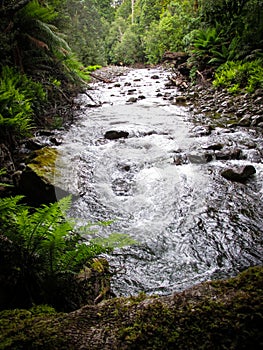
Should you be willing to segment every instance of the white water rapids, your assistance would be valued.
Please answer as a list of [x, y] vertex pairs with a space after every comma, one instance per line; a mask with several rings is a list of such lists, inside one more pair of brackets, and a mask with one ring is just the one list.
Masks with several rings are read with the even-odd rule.
[[[64, 184], [82, 195], [74, 202], [70, 214], [84, 224], [104, 220], [115, 220], [110, 226], [98, 227], [97, 237], [107, 237], [114, 232], [123, 233], [135, 240], [137, 244], [121, 248], [116, 248], [113, 253], [107, 256], [110, 265], [118, 271], [112, 280], [112, 290], [117, 295], [127, 295], [142, 292], [164, 294], [184, 289], [196, 283], [213, 278], [230, 276], [250, 265], [262, 264], [263, 257], [262, 242], [262, 182], [263, 172], [262, 163], [253, 164], [257, 170], [257, 175], [246, 184], [234, 183], [221, 178], [219, 170], [226, 165], [223, 161], [199, 162], [185, 162], [176, 166], [174, 159], [176, 155], [202, 151], [202, 147], [210, 140], [211, 136], [200, 137], [192, 133], [193, 126], [189, 120], [189, 113], [186, 107], [172, 104], [168, 97], [176, 91], [164, 88], [169, 73], [161, 69], [136, 69], [119, 78], [120, 84], [93, 83], [93, 90], [87, 92], [94, 100], [103, 102], [102, 107], [90, 108], [85, 106], [93, 102], [85, 93], [79, 97], [83, 103], [77, 121], [63, 137], [63, 143], [58, 148], [61, 154], [58, 164]], [[216, 142], [232, 142], [239, 134], [213, 131]], [[125, 131], [129, 133], [128, 138], [109, 140], [103, 137], [108, 130]], [[127, 102], [131, 96], [138, 98], [137, 102]]]

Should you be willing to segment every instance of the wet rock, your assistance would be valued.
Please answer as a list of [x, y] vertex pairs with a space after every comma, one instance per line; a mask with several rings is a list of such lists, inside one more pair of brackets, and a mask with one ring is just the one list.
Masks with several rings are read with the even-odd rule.
[[130, 171], [131, 168], [130, 165], [125, 165], [123, 168], [123, 170], [128, 171]]
[[260, 96], [256, 98], [254, 102], [254, 103], [258, 105], [262, 105], [263, 103], [263, 97], [261, 96]]
[[31, 138], [29, 139], [25, 142], [25, 144], [26, 148], [33, 151], [38, 150], [46, 146], [36, 138]]
[[221, 175], [226, 179], [231, 181], [244, 182], [249, 178], [256, 173], [256, 169], [251, 165], [247, 165], [245, 166], [235, 167], [226, 169], [221, 172]]
[[215, 150], [220, 150], [224, 147], [223, 146], [221, 143], [214, 143], [216, 144], [212, 144], [203, 146], [204, 149], [208, 150], [212, 150], [217, 151]]
[[176, 96], [175, 99], [175, 103], [178, 104], [185, 104], [187, 100], [187, 97], [183, 95], [179, 95], [181, 96]]
[[138, 99], [136, 97], [132, 97], [130, 98], [125, 102], [128, 103], [133, 103], [137, 102]]
[[36, 134], [36, 136], [52, 136], [53, 134], [53, 132], [49, 130], [38, 130]]
[[139, 95], [138, 98], [138, 100], [146, 99], [147, 98], [143, 95]]
[[151, 79], [152, 79], [156, 80], [161, 78], [157, 75], [153, 75], [152, 74]]
[[142, 135], [145, 136], [149, 136], [158, 134], [158, 132], [154, 130], [151, 130], [147, 132], [143, 132]]
[[[40, 150], [36, 151], [36, 156], [26, 167], [24, 171], [22, 171], [18, 184], [18, 188], [20, 192], [26, 196], [34, 205], [53, 203], [62, 198], [70, 194], [70, 192], [62, 187], [56, 183], [56, 163], [58, 155], [58, 150], [47, 147]], [[78, 197], [75, 193], [71, 193], [74, 197]]]
[[114, 83], [114, 87], [121, 87], [121, 84], [120, 83], [116, 83], [115, 85]]
[[256, 163], [261, 163], [262, 156], [260, 152], [259, 151], [255, 149], [250, 149], [252, 150], [249, 150], [246, 156], [246, 159], [251, 162]]
[[187, 155], [187, 157], [190, 163], [197, 164], [203, 164], [212, 161], [213, 157], [211, 153], [199, 154], [193, 153], [191, 153]]
[[223, 151], [219, 152], [221, 151], [216, 152], [218, 151], [215, 152], [215, 156], [217, 160], [232, 160], [236, 159], [237, 160], [241, 159], [242, 155], [242, 153], [241, 149], [237, 148], [233, 148], [235, 149], [227, 149]]
[[50, 140], [50, 142], [54, 144], [56, 146], [58, 146], [62, 144], [62, 140], [57, 139], [59, 138], [51, 137]]
[[246, 115], [244, 116], [239, 120], [237, 124], [238, 126], [242, 126], [247, 127], [251, 125], [251, 117], [250, 115]]
[[207, 136], [211, 134], [212, 129], [210, 125], [201, 125], [194, 127], [192, 130], [193, 133], [197, 136]]
[[182, 154], [176, 154], [173, 158], [173, 163], [178, 166], [179, 165], [187, 164], [188, 163], [188, 159], [186, 155]]
[[136, 89], [129, 89], [127, 93], [129, 95], [135, 94], [133, 93], [137, 91]]
[[107, 131], [104, 135], [104, 138], [111, 140], [114, 140], [122, 138], [127, 138], [129, 136], [129, 132], [124, 131], [110, 130], [111, 131]]
[[257, 115], [252, 117], [252, 121], [251, 126], [257, 126], [261, 123], [263, 123], [263, 115]]

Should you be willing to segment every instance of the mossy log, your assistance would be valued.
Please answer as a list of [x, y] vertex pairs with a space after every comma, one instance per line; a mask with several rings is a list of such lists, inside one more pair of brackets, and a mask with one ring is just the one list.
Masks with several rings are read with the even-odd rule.
[[203, 283], [183, 292], [163, 297], [150, 297], [143, 294], [136, 297], [122, 298], [115, 298], [96, 305], [88, 305], [76, 311], [66, 314], [57, 314], [53, 312], [45, 312], [39, 313], [23, 310], [5, 311], [0, 314], [0, 349], [87, 349], [92, 350], [137, 349], [166, 349], [262, 349], [263, 343], [263, 267], [253, 267], [240, 274], [237, 278]]

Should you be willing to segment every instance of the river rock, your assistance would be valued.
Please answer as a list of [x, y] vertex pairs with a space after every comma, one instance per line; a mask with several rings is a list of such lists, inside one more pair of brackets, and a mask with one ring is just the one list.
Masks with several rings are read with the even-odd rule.
[[240, 119], [237, 124], [238, 126], [242, 126], [247, 127], [251, 125], [251, 117], [250, 115], [246, 115]]
[[137, 98], [136, 97], [132, 97], [130, 98], [125, 102], [129, 103], [133, 103], [137, 102]]
[[45, 147], [35, 152], [36, 156], [30, 163], [28, 163], [24, 171], [22, 171], [20, 178], [17, 185], [20, 192], [26, 196], [34, 205], [46, 204], [53, 203], [62, 198], [71, 194], [72, 194], [74, 198], [78, 198], [76, 193], [71, 193], [66, 189], [59, 184], [57, 182], [58, 177], [55, 175], [57, 171], [56, 167], [56, 163], [58, 155], [58, 152], [55, 148]]
[[129, 89], [127, 93], [129, 95], [131, 95], [135, 93], [136, 91], [136, 89]]
[[201, 125], [194, 127], [192, 130], [193, 133], [197, 136], [207, 136], [211, 134], [212, 129], [210, 125]]
[[191, 153], [187, 155], [187, 157], [190, 163], [197, 164], [203, 164], [212, 161], [213, 157], [211, 153], [200, 154], [196, 153]]
[[176, 96], [175, 99], [175, 103], [178, 104], [185, 104], [187, 100], [187, 97], [183, 95], [178, 95], [180, 96]]
[[226, 169], [221, 172], [221, 175], [228, 180], [240, 182], [244, 182], [245, 181], [250, 177], [256, 173], [256, 169], [251, 165], [247, 165], [245, 166], [235, 167]]
[[25, 146], [26, 148], [32, 151], [38, 150], [46, 146], [44, 145], [46, 144], [42, 144], [44, 143], [38, 140], [39, 139], [32, 137], [34, 138], [31, 138], [27, 140], [26, 139]]
[[184, 154], [176, 154], [173, 158], [173, 163], [178, 166], [179, 165], [187, 164], [188, 162], [187, 156]]
[[213, 143], [211, 144], [205, 145], [204, 144], [203, 149], [209, 150], [213, 150], [215, 151], [220, 150], [224, 147], [223, 146], [221, 143]]
[[111, 140], [114, 140], [122, 138], [127, 138], [129, 136], [129, 132], [123, 131], [113, 130], [109, 130], [111, 131], [107, 131], [104, 135], [104, 138]]
[[215, 156], [217, 160], [227, 160], [234, 159], [238, 160], [242, 158], [242, 153], [241, 149], [237, 148], [233, 148], [235, 149], [228, 149], [221, 151], [215, 151]]
[[261, 123], [263, 122], [263, 115], [257, 115], [252, 117], [252, 121], [251, 126], [257, 126]]

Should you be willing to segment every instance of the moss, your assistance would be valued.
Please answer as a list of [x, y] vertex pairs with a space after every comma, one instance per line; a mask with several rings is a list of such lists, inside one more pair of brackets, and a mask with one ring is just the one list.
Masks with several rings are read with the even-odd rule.
[[36, 156], [37, 155], [32, 162], [28, 164], [28, 167], [40, 177], [48, 183], [53, 183], [55, 175], [59, 175], [60, 174], [56, 174], [56, 162], [59, 155], [58, 150], [50, 147], [45, 147], [41, 149], [36, 151], [35, 150]]
[[52, 308], [44, 306], [45, 307], [36, 307], [29, 310], [22, 310], [18, 309], [12, 310], [8, 310], [0, 312], [0, 349], [11, 350], [17, 350], [45, 349], [49, 350], [54, 349], [54, 350], [58, 349], [62, 350], [71, 349], [71, 347], [67, 345], [67, 340], [65, 337], [59, 336], [59, 324], [58, 322], [59, 318], [63, 318], [63, 314], [58, 314]]
[[237, 278], [205, 284], [206, 288], [200, 296], [188, 295], [188, 299], [182, 298], [182, 294], [175, 296], [174, 306], [158, 301], [154, 302], [137, 313], [132, 324], [122, 328], [119, 334], [127, 349], [209, 349], [259, 349], [263, 344], [263, 304], [262, 300], [263, 268], [251, 268]]
[[239, 349], [251, 349], [255, 350], [263, 348], [263, 267], [255, 267], [243, 272], [237, 277], [226, 280], [203, 283], [183, 292], [164, 297], [150, 297], [142, 293], [138, 296], [126, 298], [115, 298], [96, 305], [90, 305], [69, 314], [56, 314], [43, 310], [34, 314], [32, 310], [9, 311], [0, 315], [0, 349], [77, 349], [102, 350], [128, 349], [145, 350], [176, 349], [180, 350], [197, 349]]

